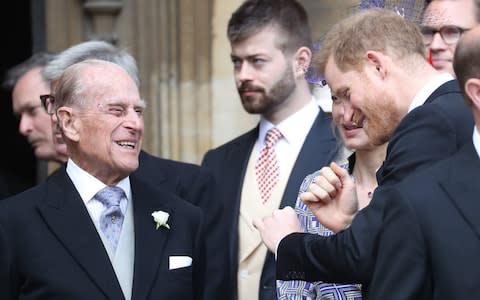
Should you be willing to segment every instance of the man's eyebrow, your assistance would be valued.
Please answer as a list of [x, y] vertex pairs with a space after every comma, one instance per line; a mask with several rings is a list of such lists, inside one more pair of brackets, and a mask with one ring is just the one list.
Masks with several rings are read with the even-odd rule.
[[231, 59], [239, 59], [248, 60], [253, 58], [264, 57], [268, 55], [264, 53], [253, 53], [255, 54], [251, 54], [244, 56], [243, 56], [232, 54], [230, 55]]

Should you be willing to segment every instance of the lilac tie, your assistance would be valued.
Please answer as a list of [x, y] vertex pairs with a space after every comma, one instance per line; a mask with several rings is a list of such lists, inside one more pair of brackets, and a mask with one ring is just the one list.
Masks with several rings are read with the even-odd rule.
[[120, 201], [125, 195], [124, 191], [120, 188], [115, 186], [107, 186], [98, 192], [94, 197], [103, 204], [105, 208], [100, 217], [100, 228], [109, 242], [114, 252], [115, 252], [118, 244], [119, 238], [121, 231], [124, 218], [123, 214], [120, 208]]

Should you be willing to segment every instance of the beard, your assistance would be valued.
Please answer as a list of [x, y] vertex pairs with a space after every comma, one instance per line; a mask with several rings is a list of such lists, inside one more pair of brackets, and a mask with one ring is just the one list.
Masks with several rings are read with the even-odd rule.
[[371, 144], [378, 146], [388, 142], [393, 132], [398, 125], [402, 117], [394, 103], [394, 100], [384, 92], [382, 92], [372, 97], [370, 96], [365, 98], [365, 103], [363, 112], [367, 119], [367, 125], [365, 129]]
[[[241, 86], [238, 89], [244, 109], [249, 113], [265, 115], [278, 111], [286, 101], [296, 88], [296, 84], [293, 71], [290, 68], [286, 67], [281, 77], [272, 87], [268, 92], [265, 88], [257, 86], [248, 81], [243, 82]], [[257, 94], [247, 96], [243, 95], [242, 91], [255, 91]]]

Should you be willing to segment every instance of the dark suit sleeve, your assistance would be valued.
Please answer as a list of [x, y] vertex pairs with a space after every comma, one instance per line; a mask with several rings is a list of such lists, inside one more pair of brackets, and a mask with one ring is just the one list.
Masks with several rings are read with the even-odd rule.
[[[406, 115], [399, 125], [389, 142], [387, 153], [387, 157], [383, 165], [377, 173], [377, 180], [379, 185], [383, 185], [397, 183], [415, 171], [433, 163], [451, 156], [471, 137], [473, 122], [472, 116], [468, 109], [464, 103], [458, 103], [463, 99], [454, 98], [448, 98], [436, 100], [443, 103], [429, 103], [415, 109]], [[451, 101], [451, 103], [444, 104], [447, 101]]]
[[194, 300], [220, 299], [218, 298], [208, 298], [212, 296], [207, 294], [207, 287], [209, 287], [208, 282], [211, 280], [209, 270], [207, 269], [209, 256], [207, 256], [206, 247], [207, 244], [206, 239], [207, 235], [205, 229], [205, 216], [202, 212], [202, 217], [196, 227], [191, 229], [196, 230], [195, 247], [195, 261], [198, 262], [194, 265], [193, 272], [193, 280]]
[[2, 222], [4, 221], [0, 219], [0, 298], [5, 300], [14, 299], [12, 292], [13, 290], [12, 273], [11, 275], [12, 269], [12, 257], [11, 250], [8, 244], [7, 240], [7, 236], [4, 228]]
[[427, 250], [425, 240], [420, 225], [420, 217], [409, 203], [416, 199], [408, 199], [400, 191], [393, 189], [387, 192], [388, 202], [385, 208], [385, 216], [383, 230], [380, 236], [378, 248], [377, 260], [369, 294], [370, 299], [386, 299], [393, 300], [416, 299], [429, 299], [433, 296], [425, 294], [431, 289], [431, 283], [428, 271], [429, 267]]
[[205, 228], [206, 232], [205, 239], [205, 246], [207, 266], [206, 266], [208, 276], [205, 287], [205, 299], [221, 299], [225, 295], [227, 286], [228, 262], [228, 253], [225, 249], [228, 236], [227, 228], [222, 221], [224, 209], [218, 198], [213, 196], [213, 190], [214, 182], [212, 174], [204, 168], [202, 168], [200, 174], [193, 183], [190, 193], [195, 193], [189, 196], [191, 199], [196, 198], [198, 202], [197, 205], [201, 208], [205, 215]]
[[279, 245], [277, 255], [277, 279], [286, 280], [297, 279], [307, 281], [339, 282], [350, 283], [365, 283], [370, 281], [375, 259], [377, 240], [382, 228], [384, 197], [379, 187], [375, 192], [371, 203], [357, 214], [350, 227], [332, 236], [321, 236], [314, 234], [292, 234], [283, 239]]
[[[231, 245], [232, 233], [232, 229], [231, 225], [233, 221], [230, 217], [234, 208], [229, 208], [228, 213], [226, 205], [229, 201], [223, 201], [221, 192], [216, 179], [219, 174], [213, 173], [223, 169], [217, 165], [220, 160], [214, 151], [208, 151], [205, 155], [201, 164], [203, 168], [208, 170], [209, 178], [210, 182], [208, 191], [205, 192], [209, 201], [214, 203], [215, 210], [210, 212], [211, 216], [209, 222], [208, 228], [212, 228], [215, 232], [210, 233], [213, 241], [207, 245], [208, 252], [212, 255], [212, 264], [209, 269], [210, 274], [216, 274], [215, 282], [210, 290], [207, 285], [206, 295], [210, 296], [205, 299], [221, 299], [234, 297], [234, 292], [235, 288], [234, 283], [237, 278], [232, 275], [234, 272], [231, 262], [232, 250]], [[218, 286], [215, 293], [214, 286]], [[233, 192], [231, 197], [234, 197]]]

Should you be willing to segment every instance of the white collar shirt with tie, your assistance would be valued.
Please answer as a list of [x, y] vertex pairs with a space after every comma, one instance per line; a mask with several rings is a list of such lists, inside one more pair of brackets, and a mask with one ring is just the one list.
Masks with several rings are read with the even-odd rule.
[[281, 132], [282, 136], [276, 144], [275, 149], [276, 155], [280, 165], [280, 171], [282, 168], [282, 161], [289, 157], [297, 157], [310, 130], [319, 112], [319, 108], [313, 97], [310, 102], [298, 111], [275, 126], [275, 125], [263, 118], [261, 118], [259, 126], [259, 135], [255, 147], [257, 155], [257, 159], [264, 144], [266, 134], [270, 128], [275, 127]]
[[[94, 197], [97, 193], [106, 186], [105, 184], [81, 168], [72, 160], [68, 158], [66, 171], [87, 208], [92, 220], [97, 228], [99, 228], [99, 223], [100, 217], [104, 209], [104, 205]], [[132, 196], [129, 177], [126, 177], [119, 182], [116, 186], [121, 188], [125, 193], [127, 199], [124, 198], [120, 203], [120, 208], [124, 216], [127, 210], [128, 203], [131, 203]]]

